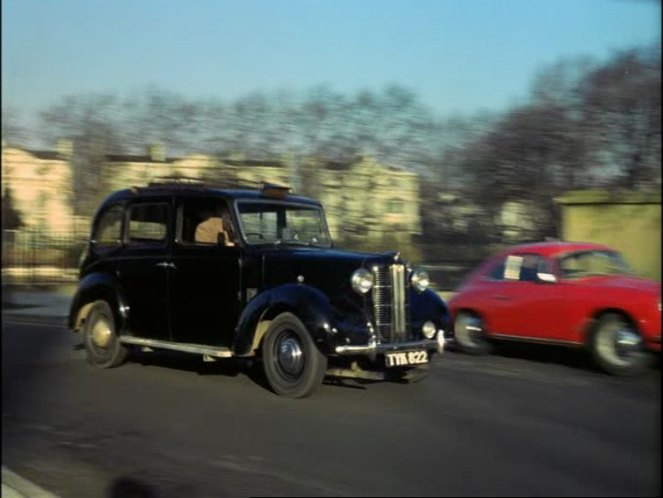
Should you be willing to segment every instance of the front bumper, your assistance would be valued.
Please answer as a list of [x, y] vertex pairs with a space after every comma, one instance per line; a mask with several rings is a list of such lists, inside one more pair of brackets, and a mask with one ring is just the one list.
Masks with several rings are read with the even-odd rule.
[[433, 350], [441, 353], [444, 349], [445, 343], [445, 339], [443, 331], [439, 331], [436, 339], [428, 339], [413, 341], [394, 343], [378, 343], [375, 337], [370, 338], [366, 345], [337, 345], [334, 350], [336, 354], [344, 356], [366, 356], [373, 360], [380, 354], [391, 352], [424, 349], [428, 351]]
[[661, 335], [659, 334], [658, 336], [650, 338], [646, 338], [645, 341], [646, 347], [650, 350], [656, 352], [661, 352]]

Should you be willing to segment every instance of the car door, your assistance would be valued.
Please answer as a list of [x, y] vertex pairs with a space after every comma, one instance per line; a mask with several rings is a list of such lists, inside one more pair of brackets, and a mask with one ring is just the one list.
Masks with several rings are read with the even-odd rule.
[[508, 255], [496, 260], [488, 269], [485, 275], [481, 278], [478, 291], [473, 294], [473, 303], [481, 312], [484, 318], [487, 329], [490, 334], [504, 334], [513, 329], [511, 303], [513, 292], [514, 272], [512, 255]]
[[521, 253], [506, 256], [504, 278], [501, 289], [493, 295], [498, 313], [499, 333], [526, 339], [543, 340], [550, 340], [558, 337], [558, 330], [559, 318], [563, 311], [563, 297], [558, 286], [554, 283], [542, 281], [536, 276], [540, 273], [551, 273], [551, 261], [543, 255], [528, 253]]
[[118, 265], [118, 279], [129, 308], [127, 328], [133, 336], [164, 340], [170, 340], [170, 329], [168, 309], [168, 292], [170, 259], [169, 250], [171, 201], [167, 196], [131, 202], [127, 207], [125, 237], [125, 252]]
[[[230, 347], [240, 311], [240, 278], [239, 263], [241, 250], [234, 239], [233, 221], [225, 201], [219, 198], [183, 198], [177, 202], [177, 234], [173, 250], [173, 267], [171, 271], [170, 294], [170, 307], [173, 336], [176, 341], [181, 342]], [[210, 238], [211, 229], [216, 230], [215, 236]]]

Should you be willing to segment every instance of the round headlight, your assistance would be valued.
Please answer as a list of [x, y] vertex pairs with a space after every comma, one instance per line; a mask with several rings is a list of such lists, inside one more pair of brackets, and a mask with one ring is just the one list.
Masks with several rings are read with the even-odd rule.
[[412, 273], [411, 278], [411, 282], [413, 286], [418, 292], [422, 292], [428, 288], [430, 284], [430, 281], [428, 273], [424, 271], [419, 269], [415, 269]]
[[368, 271], [362, 268], [360, 268], [353, 273], [351, 279], [352, 288], [359, 294], [365, 294], [371, 290], [373, 286], [373, 278], [372, 274]]
[[427, 339], [431, 339], [434, 337], [437, 330], [435, 325], [434, 323], [430, 321], [426, 321], [423, 325], [422, 330], [423, 334]]

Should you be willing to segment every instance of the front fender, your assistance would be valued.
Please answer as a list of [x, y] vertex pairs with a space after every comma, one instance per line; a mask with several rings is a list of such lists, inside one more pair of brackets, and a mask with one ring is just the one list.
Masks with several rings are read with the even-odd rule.
[[413, 328], [420, 330], [425, 321], [432, 321], [436, 324], [437, 328], [445, 331], [445, 336], [449, 337], [450, 327], [450, 312], [448, 306], [440, 296], [430, 288], [420, 293], [413, 290], [410, 291], [410, 295], [411, 323]]
[[302, 322], [318, 346], [324, 350], [327, 342], [327, 332], [334, 320], [335, 314], [327, 296], [315, 287], [301, 284], [287, 284], [262, 292], [251, 300], [242, 313], [235, 331], [233, 350], [236, 355], [241, 356], [251, 354], [255, 343], [262, 337], [256, 337], [256, 333], [263, 334], [264, 330], [257, 332], [259, 322], [263, 320], [271, 320], [279, 314], [286, 311], [295, 314]]
[[122, 330], [128, 315], [128, 307], [118, 282], [111, 276], [105, 273], [90, 273], [80, 280], [77, 290], [71, 302], [68, 320], [68, 326], [71, 331], [77, 332], [81, 326], [82, 320], [86, 315], [86, 306], [98, 300], [102, 300], [107, 301], [113, 311], [117, 330]]

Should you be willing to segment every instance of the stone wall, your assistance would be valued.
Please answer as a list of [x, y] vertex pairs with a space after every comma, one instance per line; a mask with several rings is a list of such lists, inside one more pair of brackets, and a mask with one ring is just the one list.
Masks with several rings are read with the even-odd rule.
[[619, 192], [593, 191], [572, 191], [557, 199], [562, 211], [562, 236], [564, 240], [596, 242], [608, 245], [622, 252], [634, 271], [641, 276], [661, 281], [661, 193]]

